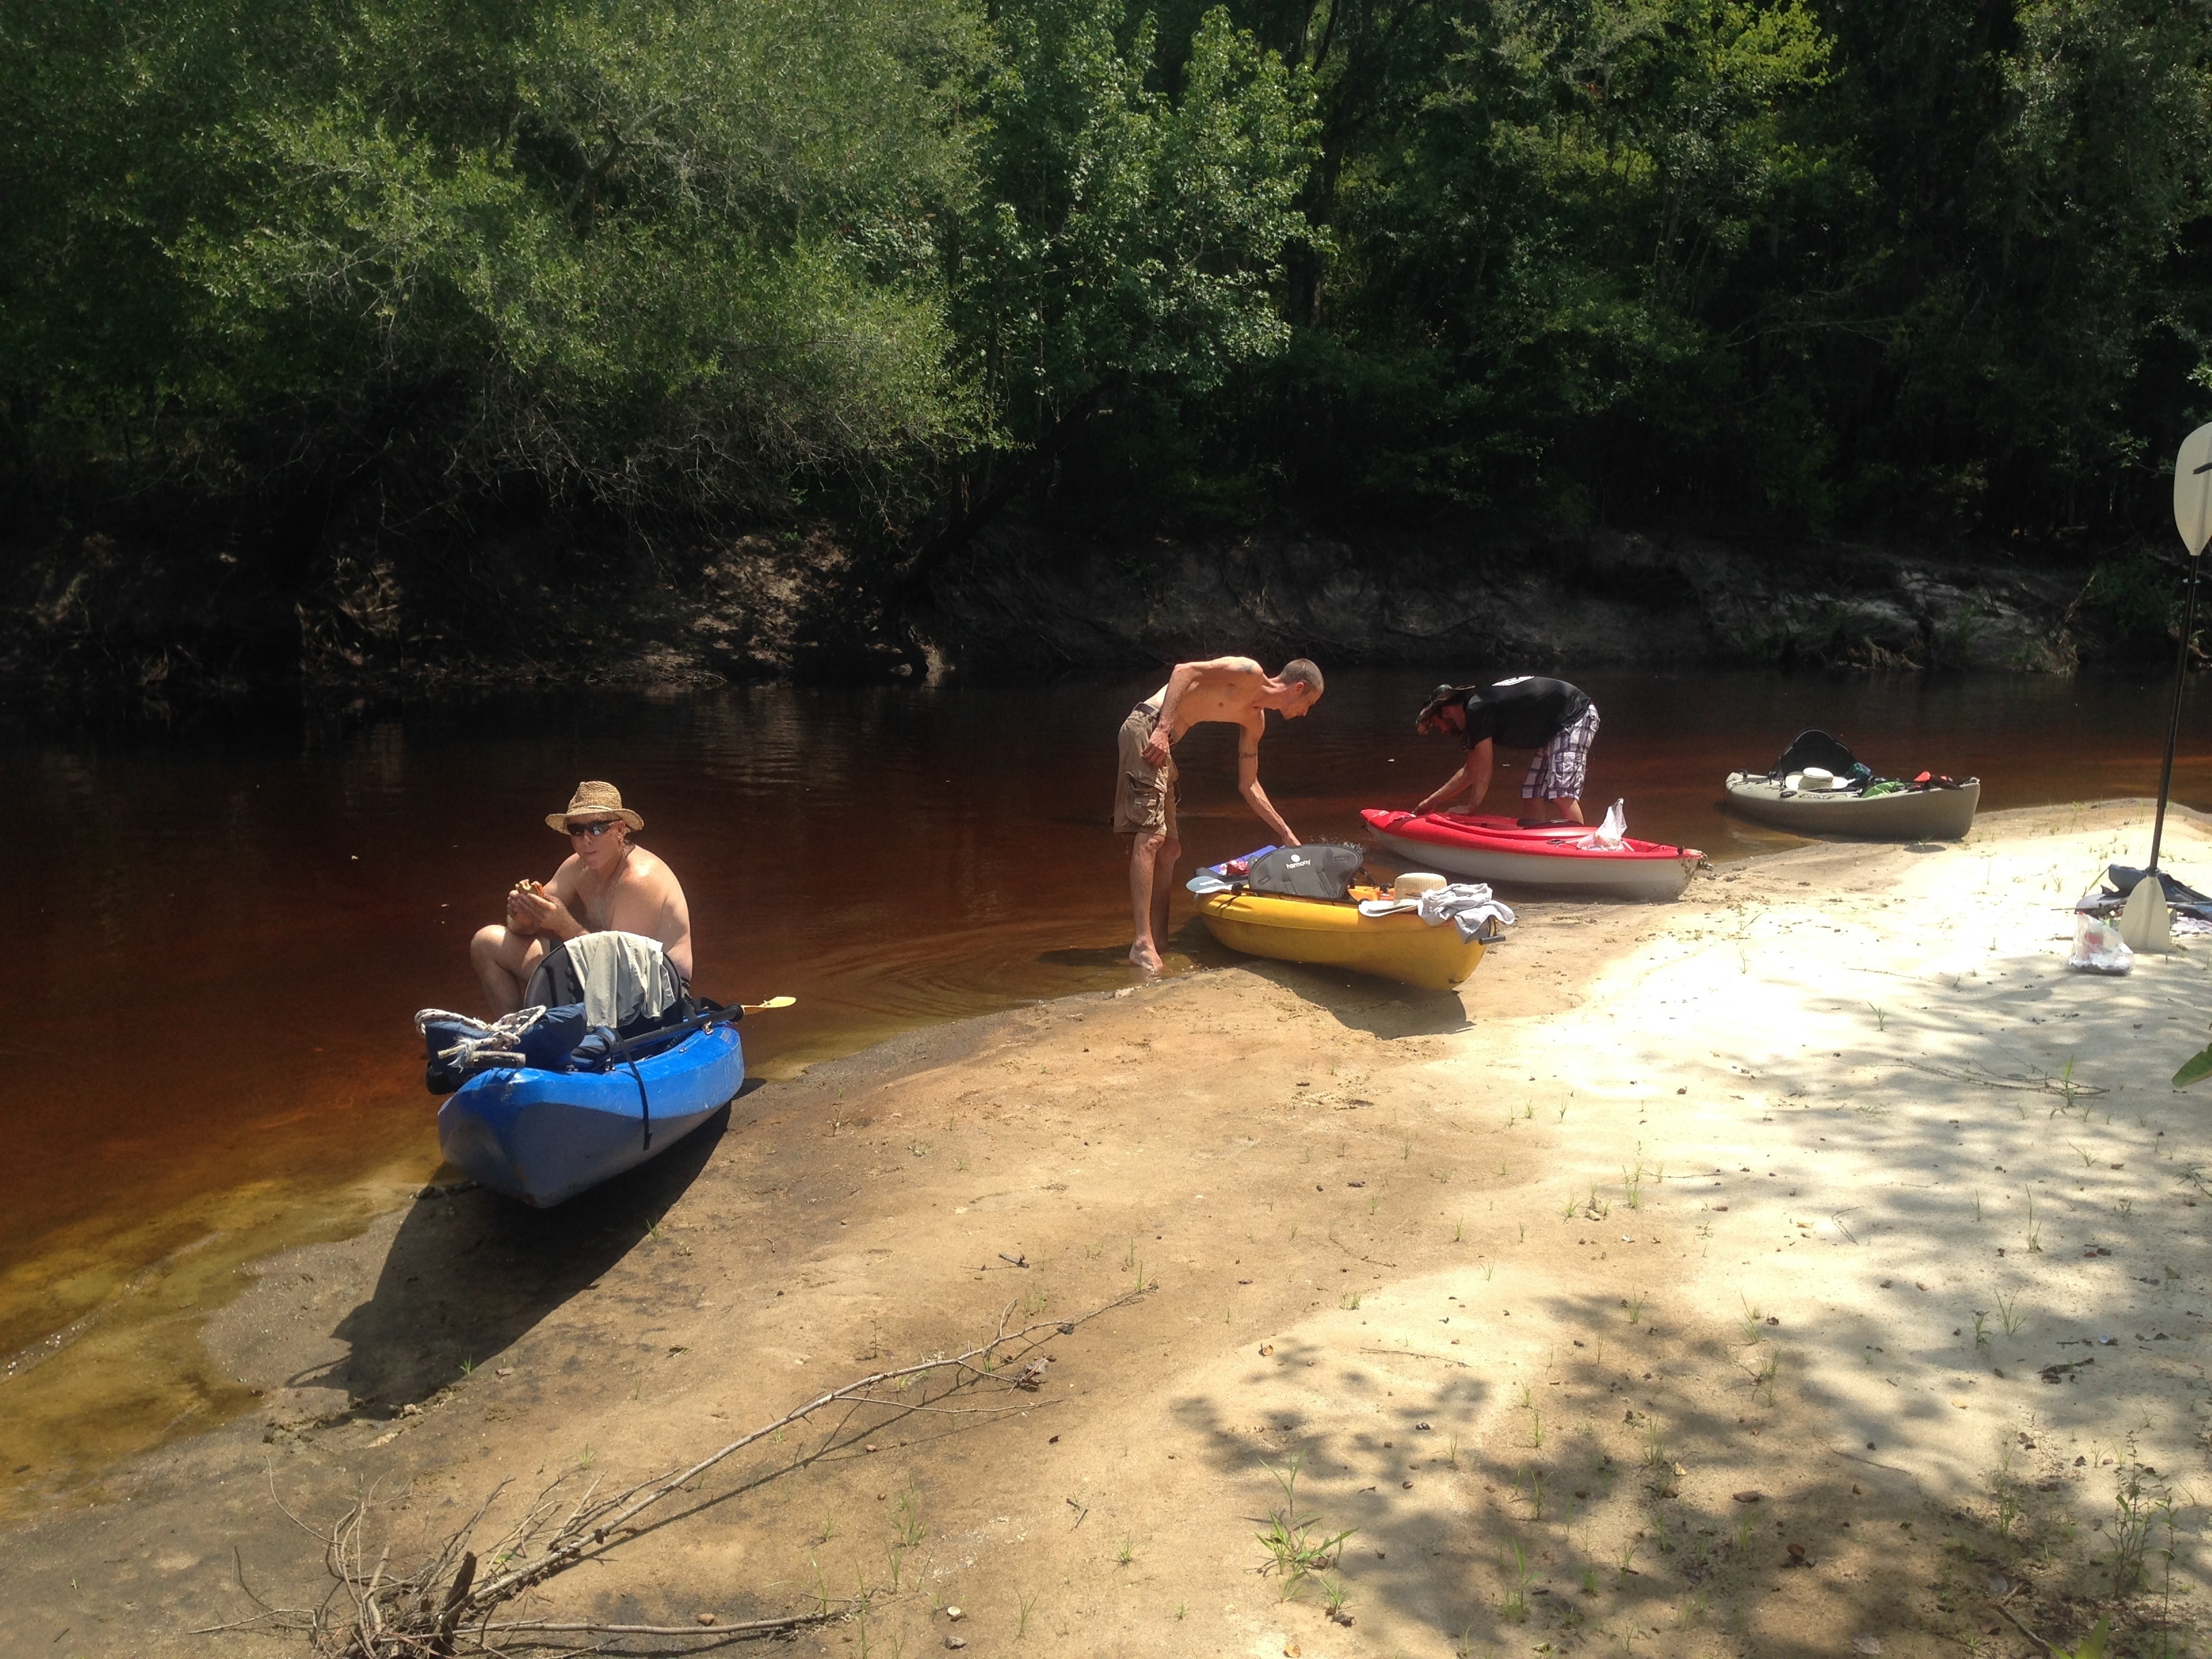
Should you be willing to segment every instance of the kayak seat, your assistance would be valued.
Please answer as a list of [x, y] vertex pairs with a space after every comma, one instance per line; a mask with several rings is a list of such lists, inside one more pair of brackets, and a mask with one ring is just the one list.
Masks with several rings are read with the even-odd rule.
[[580, 1004], [586, 1029], [607, 1028], [626, 1040], [682, 1022], [693, 1012], [689, 990], [658, 941], [634, 933], [611, 931], [583, 934], [553, 947], [538, 964], [524, 993], [524, 1004], [562, 1010]]
[[1803, 771], [1808, 767], [1824, 769], [1838, 776], [1848, 776], [1860, 765], [1851, 750], [1838, 738], [1819, 728], [1808, 728], [1795, 738], [1769, 772], [1770, 776], [1778, 777]]

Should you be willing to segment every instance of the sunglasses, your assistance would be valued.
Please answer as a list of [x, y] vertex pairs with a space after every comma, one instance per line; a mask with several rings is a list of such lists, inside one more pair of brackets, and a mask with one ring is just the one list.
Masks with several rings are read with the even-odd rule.
[[581, 823], [569, 823], [566, 831], [573, 837], [586, 837], [596, 840], [613, 830], [621, 820], [606, 820]]

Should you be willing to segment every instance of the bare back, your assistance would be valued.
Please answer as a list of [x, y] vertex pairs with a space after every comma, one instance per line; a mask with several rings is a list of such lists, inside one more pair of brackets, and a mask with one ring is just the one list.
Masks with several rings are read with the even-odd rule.
[[[1264, 725], [1265, 710], [1259, 703], [1268, 678], [1258, 662], [1245, 657], [1224, 657], [1190, 665], [1196, 671], [1194, 680], [1177, 702], [1168, 735], [1170, 742], [1180, 739], [1190, 728], [1200, 723], [1218, 722], [1237, 725], [1256, 735]], [[1156, 712], [1163, 707], [1169, 689], [1165, 684], [1145, 701]]]

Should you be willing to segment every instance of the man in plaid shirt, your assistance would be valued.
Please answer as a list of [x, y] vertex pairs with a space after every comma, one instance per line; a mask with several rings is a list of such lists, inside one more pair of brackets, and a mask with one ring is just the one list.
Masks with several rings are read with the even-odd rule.
[[1590, 745], [1599, 726], [1599, 713], [1587, 695], [1567, 681], [1536, 677], [1519, 677], [1486, 686], [1437, 686], [1416, 718], [1419, 733], [1449, 732], [1460, 738], [1468, 756], [1458, 771], [1414, 810], [1425, 813], [1468, 793], [1468, 811], [1482, 803], [1492, 775], [1495, 746], [1535, 750], [1521, 792], [1524, 799], [1543, 801], [1547, 817], [1584, 823], [1580, 805]]

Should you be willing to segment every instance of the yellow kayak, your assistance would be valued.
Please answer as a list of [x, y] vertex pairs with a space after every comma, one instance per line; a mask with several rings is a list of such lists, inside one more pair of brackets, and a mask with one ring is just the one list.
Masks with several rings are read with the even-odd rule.
[[1451, 989], [1470, 975], [1485, 954], [1481, 943], [1462, 941], [1454, 925], [1430, 926], [1411, 911], [1376, 917], [1363, 916], [1354, 902], [1237, 893], [1216, 893], [1200, 899], [1200, 915], [1217, 940], [1233, 950], [1274, 959], [1351, 969], [1430, 989]]

